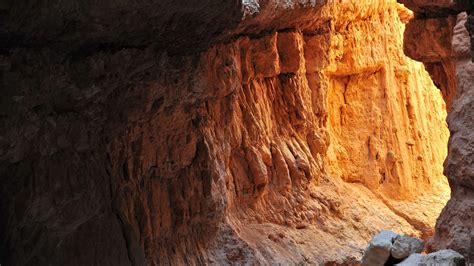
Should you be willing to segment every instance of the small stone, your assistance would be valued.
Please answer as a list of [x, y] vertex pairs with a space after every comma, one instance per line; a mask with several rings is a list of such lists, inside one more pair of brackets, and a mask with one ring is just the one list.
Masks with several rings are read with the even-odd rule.
[[372, 238], [368, 246], [364, 252], [361, 262], [361, 265], [373, 266], [374, 265], [384, 265], [390, 256], [390, 252], [394, 238], [398, 236], [395, 232], [384, 230]]
[[396, 258], [397, 259], [404, 259], [411, 255], [411, 254], [423, 252], [424, 244], [423, 240], [416, 238], [408, 237], [410, 236], [398, 235], [394, 240], [393, 245], [392, 243], [391, 253], [392, 257]]
[[410, 139], [406, 141], [406, 144], [409, 146], [414, 146], [415, 145], [415, 141], [412, 139]]
[[308, 227], [308, 224], [306, 223], [299, 223], [296, 225], [296, 229], [304, 229]]
[[274, 242], [278, 242], [280, 241], [280, 237], [279, 239], [276, 235], [272, 234], [270, 234], [269, 233], [268, 238]]

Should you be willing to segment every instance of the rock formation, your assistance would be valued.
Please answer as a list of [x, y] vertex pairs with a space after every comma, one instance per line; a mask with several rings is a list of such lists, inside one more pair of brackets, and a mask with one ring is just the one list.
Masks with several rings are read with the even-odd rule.
[[386, 231], [384, 230], [378, 234], [373, 237], [369, 243], [369, 244], [365, 251], [361, 261], [361, 265], [384, 265], [388, 261], [391, 254], [392, 245], [395, 239], [398, 235], [391, 231]]
[[[472, 61], [472, 55], [474, 44], [471, 40], [473, 35], [473, 17], [461, 12], [465, 10], [470, 12], [474, 11], [474, 3], [470, 1], [462, 1], [440, 1], [436, 3], [432, 1], [419, 1], [415, 4], [408, 1], [409, 7], [420, 12], [415, 19], [408, 24], [405, 34], [405, 52], [410, 56], [425, 63], [434, 80], [450, 81], [439, 83], [441, 89], [446, 91], [447, 101], [452, 107], [448, 115], [448, 123], [451, 134], [448, 155], [445, 165], [445, 173], [448, 178], [452, 192], [451, 198], [438, 219], [436, 227], [436, 234], [431, 243], [433, 250], [448, 248], [454, 249], [464, 255], [468, 261], [474, 261], [474, 202], [473, 198], [474, 188], [474, 159], [473, 112], [474, 92], [472, 88], [474, 83], [474, 65]], [[471, 31], [470, 38], [467, 30]], [[423, 36], [421, 43], [419, 36]], [[449, 11], [445, 7], [449, 5]], [[438, 31], [436, 35], [431, 33]]]
[[[472, 163], [464, 141], [470, 141], [464, 126], [469, 123], [470, 102], [463, 104], [451, 72], [459, 59], [438, 59], [450, 36], [433, 45], [433, 65], [427, 64], [435, 85], [422, 65], [403, 54], [403, 29], [412, 14], [395, 0], [333, 1], [108, 1], [98, 4], [89, 1], [63, 0], [52, 6], [34, 1], [10, 1], [0, 5], [1, 68], [0, 143], [0, 263], [10, 265], [38, 264], [69, 265], [136, 265], [275, 262], [286, 263], [350, 263], [359, 260], [369, 238], [384, 227], [409, 235], [431, 236], [435, 220], [449, 196], [449, 187], [442, 173], [448, 136], [445, 105], [435, 84], [439, 86], [455, 119], [450, 121], [453, 135], [447, 169], [454, 195], [444, 212], [456, 211], [470, 197], [471, 168], [458, 166]], [[437, 245], [454, 234], [443, 227], [452, 222], [465, 232], [467, 220], [455, 215], [453, 221], [438, 220]]]
[[399, 235], [391, 231], [383, 230], [372, 238], [364, 252], [361, 262], [361, 266], [405, 265], [440, 265], [461, 266], [465, 265], [466, 260], [462, 255], [452, 250], [440, 250], [436, 252], [428, 254], [421, 254], [424, 248], [423, 240], [403, 235]]
[[460, 266], [465, 265], [465, 260], [463, 256], [456, 252], [452, 250], [441, 250], [436, 252], [425, 255], [417, 254], [413, 254], [405, 260], [397, 265], [401, 266], [422, 265], [439, 265]]
[[424, 243], [423, 241], [419, 239], [406, 236], [402, 236], [398, 235], [394, 240], [393, 244], [391, 248], [391, 256], [396, 259], [404, 259], [415, 253], [420, 253], [423, 251], [424, 247]]

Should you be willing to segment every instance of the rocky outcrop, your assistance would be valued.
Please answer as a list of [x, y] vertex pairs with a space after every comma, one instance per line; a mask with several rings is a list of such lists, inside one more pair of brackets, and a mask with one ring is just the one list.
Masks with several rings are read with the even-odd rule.
[[457, 94], [453, 102], [455, 105], [448, 116], [448, 121], [451, 132], [451, 136], [449, 144], [449, 156], [445, 164], [445, 174], [449, 176], [452, 189], [452, 197], [450, 201], [444, 209], [439, 218], [437, 224], [437, 233], [433, 243], [433, 249], [439, 249], [448, 247], [460, 252], [465, 255], [470, 259], [473, 259], [474, 245], [472, 233], [474, 229], [474, 201], [472, 197], [474, 190], [474, 151], [472, 144], [474, 137], [472, 129], [474, 125], [472, 119], [472, 107], [474, 100], [474, 92], [472, 88], [474, 83], [474, 66], [469, 55], [469, 37], [465, 27], [466, 15], [461, 13], [456, 26], [453, 43], [456, 59]]
[[[474, 204], [472, 198], [474, 185], [472, 144], [473, 140], [472, 105], [473, 100], [472, 93], [474, 66], [472, 62], [472, 44], [470, 40], [468, 30], [472, 30], [472, 19], [465, 13], [455, 16], [463, 10], [469, 11], [473, 9], [472, 1], [455, 1], [450, 4], [453, 8], [451, 12], [447, 13], [444, 7], [430, 1], [424, 1], [431, 4], [432, 8], [419, 14], [419, 18], [410, 23], [405, 34], [405, 52], [410, 56], [425, 63], [434, 80], [456, 80], [449, 82], [439, 83], [441, 89], [452, 93], [444, 93], [446, 100], [451, 106], [448, 117], [448, 122], [451, 133], [448, 155], [445, 165], [445, 173], [448, 177], [452, 191], [451, 199], [443, 210], [437, 222], [435, 238], [430, 242], [434, 250], [449, 248], [456, 250], [465, 256], [468, 261], [474, 259], [474, 245], [472, 233], [474, 229], [473, 217], [474, 211]], [[437, 66], [433, 68], [433, 61], [439, 61], [443, 67]], [[423, 36], [424, 41], [420, 42], [419, 35]], [[439, 35], [429, 35], [436, 31]], [[450, 67], [444, 67], [448, 61]], [[437, 18], [422, 18], [434, 16]]]
[[454, 74], [455, 63], [452, 57], [452, 43], [453, 31], [456, 20], [456, 15], [450, 15], [444, 17], [415, 19], [409, 22], [405, 32], [404, 41], [404, 50], [407, 55], [418, 61], [424, 62], [427, 69], [436, 85], [442, 92], [448, 108], [450, 108], [455, 94], [456, 82]]
[[61, 1], [53, 8], [14, 1], [2, 7], [5, 22], [0, 30], [5, 39], [0, 60], [2, 89], [0, 155], [1, 210], [0, 223], [1, 263], [17, 265], [30, 264], [80, 265], [89, 264], [135, 265], [229, 263], [346, 263], [358, 260], [367, 240], [382, 227], [411, 235], [430, 236], [436, 216], [447, 199], [447, 185], [441, 165], [446, 153], [445, 107], [440, 95], [421, 64], [407, 58], [402, 51], [403, 22], [411, 16], [401, 5], [388, 1], [311, 2], [269, 1], [260, 3], [252, 1], [200, 1], [194, 5], [186, 1], [155, 1], [150, 5], [105, 2], [98, 7], [86, 1]]

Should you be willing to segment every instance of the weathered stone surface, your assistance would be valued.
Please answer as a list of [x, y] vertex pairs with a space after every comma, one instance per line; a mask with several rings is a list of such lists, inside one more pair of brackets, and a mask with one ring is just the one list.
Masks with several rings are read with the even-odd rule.
[[411, 20], [407, 25], [404, 38], [405, 39], [404, 48], [405, 53], [412, 58], [418, 61], [431, 63], [432, 62], [438, 62], [449, 59], [452, 53], [452, 45], [453, 31], [456, 20], [456, 15], [438, 18], [416, 19]]
[[398, 1], [404, 4], [404, 5], [420, 14], [420, 16], [431, 16], [436, 17], [443, 16], [447, 14], [456, 14], [463, 10], [464, 6], [460, 2], [462, 1], [452, 0], [400, 0]]
[[453, 60], [452, 42], [454, 26], [456, 22], [456, 16], [453, 15], [434, 18], [415, 18], [408, 23], [404, 35], [404, 53], [414, 59], [425, 63], [425, 66], [437, 87], [442, 91], [448, 110], [451, 107], [456, 88], [456, 81], [454, 73], [455, 63]]
[[421, 253], [423, 250], [424, 246], [424, 242], [420, 239], [402, 235], [397, 235], [399, 236], [396, 236], [393, 242], [391, 249], [391, 255], [396, 259], [404, 259], [414, 253]]
[[452, 250], [442, 250], [426, 255], [417, 254], [413, 254], [406, 259], [402, 262], [396, 265], [402, 266], [421, 265], [435, 265], [458, 266], [465, 265], [465, 261], [464, 257], [460, 254]]
[[[442, 100], [420, 63], [408, 59], [402, 52], [402, 24], [399, 14], [407, 18], [407, 11], [393, 1], [263, 1], [252, 4], [245, 0], [243, 12], [239, 1], [206, 1], [198, 3], [182, 1], [154, 1], [150, 4], [106, 1], [97, 6], [89, 2], [61, 1], [51, 9], [42, 2], [33, 7], [29, 1], [10, 1], [1, 29], [6, 45], [0, 60], [1, 78], [0, 137], [0, 262], [7, 265], [42, 264], [54, 257], [54, 264], [169, 264], [346, 263], [358, 260], [362, 249], [372, 234], [383, 227], [414, 235], [429, 234], [447, 193], [441, 165], [445, 155], [447, 134]], [[29, 16], [34, 7], [40, 11]]]
[[[435, 81], [445, 92], [443, 93], [451, 107], [448, 116], [448, 122], [451, 133], [448, 155], [445, 165], [445, 173], [449, 179], [452, 190], [451, 198], [437, 221], [436, 232], [434, 239], [428, 243], [435, 250], [451, 248], [461, 253], [470, 261], [474, 261], [474, 246], [472, 233], [474, 229], [473, 214], [474, 214], [473, 189], [474, 176], [472, 172], [473, 140], [472, 106], [474, 99], [472, 95], [472, 88], [474, 84], [472, 58], [473, 47], [472, 36], [472, 17], [465, 14], [459, 14], [456, 25], [452, 31], [440, 25], [439, 30], [445, 32], [441, 39], [452, 39], [452, 44], [450, 48], [445, 44], [446, 54], [451, 53], [451, 58], [441, 60], [442, 65], [428, 62], [427, 68]], [[416, 17], [436, 17], [441, 20], [453, 15], [452, 11], [447, 13], [444, 5], [438, 5], [432, 1], [412, 1], [410, 7], [422, 13]], [[416, 27], [407, 27], [413, 32], [405, 32], [406, 42], [405, 51], [411, 56], [424, 60], [433, 61], [420, 55], [426, 50], [429, 55], [432, 48], [425, 45], [425, 48], [407, 49], [415, 41], [420, 39], [412, 33], [425, 30], [421, 28], [412, 30]], [[474, 3], [468, 0], [455, 1], [456, 10], [455, 15], [464, 10], [472, 12]], [[423, 42], [434, 43], [438, 42], [440, 38], [429, 40], [425, 38]], [[428, 10], [420, 11], [425, 5], [432, 5]], [[467, 31], [471, 31], [471, 39]], [[452, 82], [453, 78], [457, 82]]]
[[451, 248], [466, 256], [470, 260], [474, 255], [474, 244], [472, 236], [474, 229], [474, 201], [472, 195], [474, 195], [474, 149], [473, 145], [474, 139], [473, 123], [474, 91], [473, 87], [474, 81], [474, 64], [470, 57], [469, 35], [464, 25], [466, 18], [466, 14], [460, 14], [455, 30], [455, 35], [453, 39], [453, 44], [456, 55], [456, 65], [457, 93], [453, 101], [453, 107], [448, 116], [448, 122], [451, 133], [451, 137], [449, 143], [449, 155], [445, 163], [445, 172], [449, 179], [452, 189], [452, 196], [450, 201], [444, 209], [439, 218], [437, 224], [437, 232], [431, 246], [435, 249]]
[[361, 265], [384, 265], [389, 258], [391, 253], [392, 244], [395, 239], [398, 235], [391, 231], [383, 230], [378, 234], [373, 237], [369, 243], [368, 246], [364, 252], [361, 262]]
[[175, 0], [153, 1], [100, 1], [59, 0], [53, 6], [49, 3], [37, 3], [33, 1], [8, 1], [0, 7], [2, 21], [0, 28], [0, 35], [3, 41], [0, 46], [2, 50], [17, 46], [26, 46], [30, 47], [47, 46], [68, 50], [75, 50], [79, 53], [90, 53], [98, 50], [115, 49], [119, 50], [123, 47], [134, 47], [152, 45], [167, 49], [174, 53], [207, 48], [212, 41], [226, 30], [233, 28], [241, 21], [243, 14], [241, 1], [232, 0], [220, 1], [209, 0], [201, 1]]

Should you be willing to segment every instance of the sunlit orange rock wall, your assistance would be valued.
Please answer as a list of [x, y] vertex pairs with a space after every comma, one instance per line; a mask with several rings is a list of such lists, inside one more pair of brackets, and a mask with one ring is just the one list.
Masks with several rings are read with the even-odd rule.
[[[114, 165], [115, 172], [127, 171], [139, 176], [151, 174], [151, 181], [144, 180], [146, 185], [118, 195], [123, 205], [120, 210], [139, 236], [143, 228], [150, 228], [138, 246], [149, 246], [148, 259], [157, 262], [166, 255], [172, 261], [173, 253], [157, 254], [154, 250], [163, 248], [164, 243], [175, 243], [182, 253], [194, 247], [185, 247], [173, 236], [182, 235], [196, 242], [205, 231], [213, 234], [210, 248], [204, 245], [198, 254], [210, 262], [233, 262], [276, 261], [299, 262], [297, 254], [304, 254], [311, 262], [344, 261], [357, 252], [354, 248], [327, 255], [328, 248], [314, 250], [304, 245], [298, 230], [306, 229], [315, 238], [306, 245], [325, 241], [332, 250], [342, 249], [335, 239], [353, 240], [358, 246], [377, 229], [389, 227], [411, 234], [427, 234], [440, 208], [427, 203], [418, 209], [398, 207], [398, 200], [414, 201], [421, 196], [437, 194], [448, 187], [442, 173], [442, 163], [446, 154], [447, 130], [445, 126], [445, 107], [439, 91], [435, 88], [421, 64], [410, 60], [402, 53], [402, 37], [403, 27], [398, 14], [407, 15], [405, 10], [392, 2], [392, 5], [369, 6], [361, 21], [334, 21], [309, 34], [296, 31], [273, 32], [257, 38], [241, 37], [229, 43], [217, 45], [202, 54], [190, 73], [189, 95], [183, 105], [167, 105], [176, 93], [161, 91], [159, 84], [152, 86], [152, 99], [161, 99], [155, 106], [155, 119], [129, 129], [137, 140], [129, 139], [130, 147], [110, 146], [111, 151], [126, 150], [119, 160], [127, 163]], [[153, 201], [140, 195], [150, 195], [160, 200], [164, 192], [170, 201], [151, 205]], [[118, 181], [119, 187], [113, 191], [127, 191], [130, 181]], [[136, 158], [133, 150], [135, 145], [143, 158], [135, 163], [125, 158]], [[385, 216], [388, 220], [364, 221], [365, 216]], [[166, 153], [147, 148], [155, 145], [169, 147]], [[369, 205], [384, 200], [391, 206], [377, 206], [371, 211]], [[293, 254], [281, 255], [277, 249], [295, 249]], [[167, 177], [178, 177], [186, 180], [180, 186]], [[369, 189], [351, 188], [352, 183], [359, 183]], [[422, 208], [430, 208], [435, 214], [422, 214]], [[336, 7], [328, 6], [319, 11], [323, 14]], [[170, 214], [163, 213], [168, 205], [174, 211]], [[129, 207], [133, 201], [144, 210]], [[342, 225], [354, 228], [336, 232]], [[333, 234], [324, 238], [318, 235], [324, 232]], [[203, 212], [213, 216], [208, 219], [202, 217]], [[285, 243], [285, 239], [294, 239], [295, 243]], [[137, 219], [137, 210], [145, 216]], [[336, 12], [351, 12], [342, 8]], [[349, 211], [350, 205], [358, 212]]]
[[[221, 12], [234, 10], [229, 0], [224, 7], [206, 0], [203, 9], [195, 9], [179, 1], [167, 2], [173, 12], [190, 9], [189, 18], [215, 34], [186, 33], [189, 25], [171, 20], [154, 36], [136, 14], [149, 14], [157, 24], [173, 16], [158, 6], [134, 6], [135, 13], [122, 10], [123, 26], [113, 24], [116, 9], [100, 21], [94, 8], [90, 15], [104, 24], [102, 28], [79, 19], [70, 25], [78, 35], [54, 35], [62, 29], [60, 21], [52, 21], [47, 36], [37, 29], [43, 20], [26, 29], [19, 26], [15, 36], [29, 36], [36, 49], [24, 47], [23, 38], [11, 38], [1, 59], [2, 81], [0, 179], [2, 186], [0, 226], [1, 262], [14, 265], [33, 264], [81, 265], [92, 264], [135, 265], [229, 263], [348, 263], [357, 261], [369, 238], [381, 229], [390, 229], [407, 234], [428, 236], [442, 204], [446, 187], [440, 166], [446, 153], [445, 109], [439, 93], [420, 64], [406, 58], [401, 49], [403, 24], [411, 15], [392, 0], [319, 3], [301, 7], [270, 0], [256, 15], [247, 9], [244, 20], [236, 25], [234, 12], [230, 24], [215, 25], [208, 20]], [[39, 14], [48, 17], [74, 16], [67, 4], [65, 10], [54, 8]], [[81, 47], [78, 51], [62, 47], [72, 39]], [[82, 48], [93, 41], [100, 43], [90, 49]], [[40, 46], [45, 39], [52, 48]], [[177, 48], [164, 51], [163, 44]], [[101, 35], [102, 29], [108, 29], [106, 37]], [[86, 41], [76, 39], [80, 34]]]
[[[322, 71], [328, 79], [328, 109], [329, 131], [331, 135], [331, 145], [328, 154], [328, 164], [333, 174], [349, 182], [360, 182], [374, 190], [379, 190], [393, 198], [406, 199], [416, 196], [422, 191], [438, 186], [443, 187], [446, 182], [440, 178], [442, 171], [442, 163], [446, 154], [446, 141], [448, 134], [445, 125], [445, 108], [438, 92], [422, 66], [405, 57], [402, 52], [404, 27], [399, 20], [396, 9], [392, 8], [387, 12], [373, 16], [371, 22], [353, 22], [346, 29], [334, 34], [333, 40], [340, 42], [340, 47], [331, 47], [329, 54], [337, 54], [333, 61]], [[406, 10], [399, 6], [401, 15], [405, 15]]]

